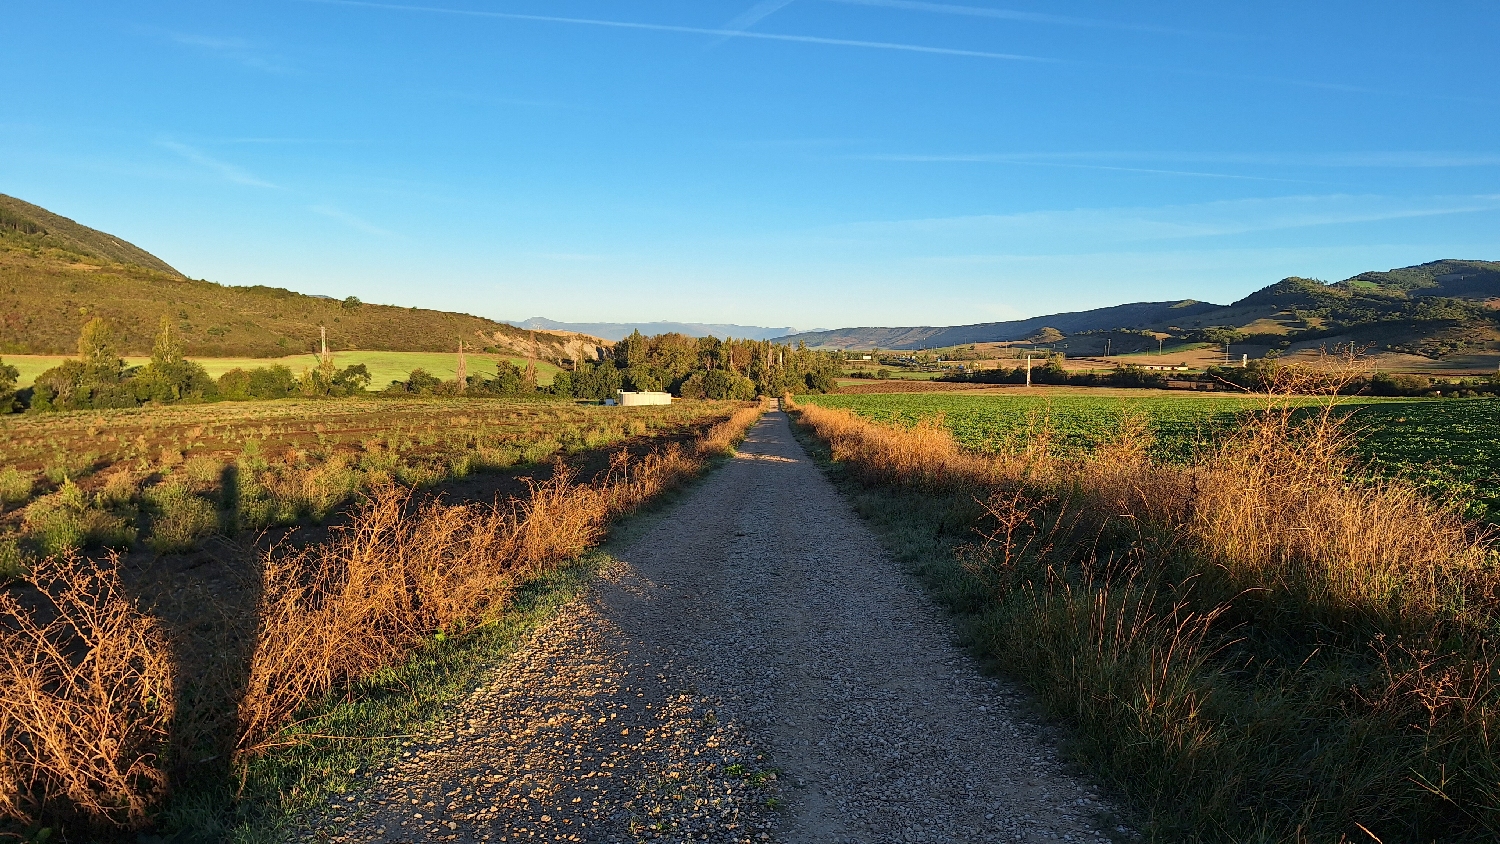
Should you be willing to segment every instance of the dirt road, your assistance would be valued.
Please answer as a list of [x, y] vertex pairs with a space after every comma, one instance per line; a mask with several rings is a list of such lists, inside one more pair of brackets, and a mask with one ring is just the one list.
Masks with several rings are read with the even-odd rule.
[[1095, 819], [1104, 808], [1089, 786], [1063, 773], [1053, 750], [1021, 716], [1013, 689], [984, 676], [951, 642], [948, 623], [894, 563], [791, 436], [785, 415], [773, 411], [753, 429], [740, 454], [615, 550], [618, 561], [588, 598], [562, 612], [449, 721], [410, 747], [410, 754], [371, 777], [367, 790], [338, 803], [318, 825], [342, 841], [772, 841], [806, 842], [1103, 841]]

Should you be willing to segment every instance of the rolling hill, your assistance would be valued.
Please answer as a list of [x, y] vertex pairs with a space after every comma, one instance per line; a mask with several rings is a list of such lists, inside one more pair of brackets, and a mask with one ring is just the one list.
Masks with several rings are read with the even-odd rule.
[[781, 338], [786, 342], [804, 341], [810, 346], [827, 348], [862, 349], [876, 348], [892, 350], [935, 348], [981, 342], [1003, 342], [1024, 340], [1049, 327], [1068, 335], [1083, 332], [1130, 328], [1144, 329], [1165, 321], [1185, 321], [1223, 306], [1191, 300], [1176, 302], [1152, 302], [1127, 304], [1085, 311], [1056, 314], [1020, 320], [948, 327], [856, 328], [800, 333]]
[[721, 338], [731, 337], [739, 339], [762, 340], [775, 339], [796, 333], [796, 329], [730, 324], [712, 324], [659, 321], [632, 323], [578, 323], [560, 322], [540, 317], [533, 317], [523, 321], [507, 321], [512, 325], [526, 329], [574, 332], [614, 341], [620, 340], [637, 330], [647, 336], [666, 333], [678, 333], [693, 337], [715, 336]]
[[1329, 347], [1350, 344], [1377, 354], [1402, 355], [1439, 362], [1479, 356], [1476, 365], [1495, 366], [1487, 360], [1500, 350], [1500, 262], [1446, 259], [1382, 272], [1366, 272], [1335, 283], [1295, 277], [1285, 278], [1224, 307], [1191, 300], [1175, 303], [1139, 303], [1004, 322], [948, 327], [856, 328], [791, 335], [783, 340], [828, 348], [900, 350], [1026, 340], [1051, 327], [1067, 337], [1072, 353], [1098, 354], [1112, 333], [1129, 332], [1138, 342], [1116, 335], [1112, 340], [1115, 351], [1154, 348], [1157, 336], [1169, 341], [1232, 342], [1254, 356], [1273, 349], [1295, 351], [1320, 345]]
[[15, 198], [0, 194], [0, 354], [64, 354], [74, 352], [80, 327], [92, 317], [104, 317], [115, 326], [124, 354], [148, 354], [161, 316], [169, 316], [192, 356], [272, 358], [317, 349], [320, 325], [327, 328], [330, 348], [337, 350], [449, 352], [462, 341], [478, 349], [490, 348], [555, 361], [596, 358], [607, 344], [597, 338], [569, 332], [536, 332], [468, 314], [338, 300], [264, 286], [236, 287], [186, 277], [164, 261], [134, 245]]

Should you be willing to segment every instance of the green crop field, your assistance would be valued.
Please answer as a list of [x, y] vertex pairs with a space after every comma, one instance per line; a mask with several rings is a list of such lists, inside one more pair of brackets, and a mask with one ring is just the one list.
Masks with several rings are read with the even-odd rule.
[[[890, 393], [807, 397], [822, 406], [847, 408], [875, 420], [909, 424], [938, 415], [963, 445], [980, 450], [994, 450], [1008, 446], [1046, 427], [1056, 448], [1065, 453], [1087, 449], [1113, 434], [1127, 412], [1147, 418], [1156, 437], [1158, 454], [1169, 459], [1185, 459], [1235, 425], [1241, 414], [1264, 406], [1264, 400], [1232, 396], [1096, 396], [1061, 394], [1036, 396]], [[1469, 399], [1360, 399], [1341, 404], [1339, 412], [1349, 414], [1359, 456], [1371, 469], [1412, 478], [1436, 495], [1461, 499], [1472, 516], [1500, 522], [1500, 398]]]
[[[442, 352], [345, 351], [333, 353], [338, 368], [364, 363], [371, 375], [371, 390], [380, 390], [395, 379], [404, 380], [412, 369], [421, 368], [442, 379], [451, 380], [456, 372], [456, 354]], [[214, 379], [233, 368], [249, 369], [279, 364], [287, 366], [295, 374], [317, 365], [317, 357], [311, 353], [277, 358], [194, 358]], [[16, 366], [20, 373], [19, 386], [29, 386], [40, 373], [72, 357], [61, 355], [5, 355], [4, 363]], [[466, 357], [469, 374], [494, 376], [498, 356], [472, 353]], [[537, 361], [538, 383], [544, 386], [550, 385], [558, 367], [545, 361]], [[124, 359], [132, 366], [145, 364], [150, 358], [130, 356]], [[524, 369], [526, 362], [524, 358], [508, 356], [507, 360]]]

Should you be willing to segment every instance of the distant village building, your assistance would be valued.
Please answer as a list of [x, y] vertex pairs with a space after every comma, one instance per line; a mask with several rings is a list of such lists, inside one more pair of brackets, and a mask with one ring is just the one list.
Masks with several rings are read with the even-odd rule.
[[669, 392], [641, 392], [619, 391], [617, 395], [617, 404], [623, 406], [662, 405], [671, 405], [673, 397]]

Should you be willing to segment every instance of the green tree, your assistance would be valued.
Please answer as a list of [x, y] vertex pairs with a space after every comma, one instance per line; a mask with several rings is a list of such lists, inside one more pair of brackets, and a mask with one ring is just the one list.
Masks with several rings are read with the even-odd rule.
[[98, 384], [118, 383], [122, 379], [125, 365], [117, 350], [116, 340], [112, 327], [104, 319], [95, 317], [83, 326], [78, 343], [79, 359], [83, 366], [85, 379]]
[[335, 375], [333, 381], [334, 386], [341, 394], [346, 395], [363, 392], [368, 388], [372, 378], [365, 364], [356, 364], [344, 368]]
[[16, 410], [18, 405], [16, 387], [19, 377], [19, 371], [16, 366], [5, 364], [0, 359], [0, 414], [7, 414]]
[[497, 361], [495, 378], [486, 384], [486, 389], [500, 395], [516, 395], [532, 391], [525, 373], [518, 367], [507, 359], [503, 358]]
[[297, 389], [297, 380], [289, 368], [279, 363], [268, 367], [258, 367], [249, 371], [247, 382], [247, 391], [250, 397], [256, 399], [276, 399], [288, 397]]
[[124, 384], [125, 366], [117, 351], [115, 337], [109, 324], [101, 318], [94, 318], [83, 326], [78, 343], [79, 357], [65, 362], [42, 373], [34, 383], [30, 410], [37, 411], [101, 408], [134, 407], [138, 401], [129, 385]]
[[131, 379], [133, 392], [138, 400], [165, 403], [211, 398], [217, 391], [217, 386], [200, 364], [185, 359], [183, 343], [174, 337], [170, 318], [163, 315], [155, 341], [150, 362]]

